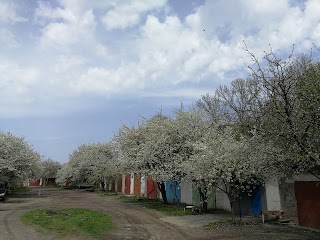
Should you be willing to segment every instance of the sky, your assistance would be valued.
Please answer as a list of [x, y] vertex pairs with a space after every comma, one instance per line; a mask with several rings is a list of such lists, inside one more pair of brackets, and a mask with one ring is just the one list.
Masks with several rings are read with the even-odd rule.
[[123, 124], [136, 124], [140, 115], [147, 118], [160, 111], [169, 114], [183, 103], [186, 107], [208, 93], [213, 93], [219, 85], [228, 84], [233, 80], [247, 75], [245, 64], [250, 64], [250, 58], [244, 50], [244, 43], [259, 58], [271, 47], [277, 54], [285, 56], [291, 49], [294, 43], [296, 54], [309, 52], [313, 45], [320, 46], [320, 0], [140, 0], [0, 0], [0, 131], [9, 131], [15, 135], [25, 137], [26, 141], [45, 157], [67, 163], [69, 155], [81, 144], [109, 141]]

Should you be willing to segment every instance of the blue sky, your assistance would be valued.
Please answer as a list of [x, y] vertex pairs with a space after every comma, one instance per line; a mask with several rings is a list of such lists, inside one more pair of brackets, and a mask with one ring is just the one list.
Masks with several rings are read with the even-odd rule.
[[29, 143], [43, 155], [62, 162], [66, 162], [70, 153], [81, 144], [108, 141], [122, 124], [136, 124], [139, 114], [147, 118], [161, 109], [167, 114], [182, 103], [188, 105], [200, 98], [204, 94], [213, 92], [217, 86], [228, 83], [235, 78], [246, 76], [244, 63], [250, 63], [248, 57], [243, 50], [244, 42], [259, 57], [271, 46], [278, 54], [285, 54], [295, 43], [295, 50], [297, 54], [310, 51], [313, 43], [320, 46], [320, 1], [316, 0], [176, 0], [54, 0], [47, 1], [24, 0], [0, 0], [0, 131], [9, 131], [18, 136], [24, 136]]

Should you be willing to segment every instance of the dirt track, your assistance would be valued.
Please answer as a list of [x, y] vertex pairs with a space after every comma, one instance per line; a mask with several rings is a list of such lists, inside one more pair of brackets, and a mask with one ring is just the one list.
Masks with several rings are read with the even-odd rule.
[[[115, 197], [101, 197], [94, 193], [79, 190], [41, 189], [33, 188], [32, 190], [24, 194], [14, 196], [5, 203], [0, 203], [0, 240], [52, 240], [57, 238], [53, 235], [46, 235], [42, 234], [34, 228], [25, 225], [19, 220], [19, 216], [24, 212], [31, 209], [50, 209], [73, 208], [84, 208], [101, 211], [111, 215], [117, 228], [106, 235], [104, 239], [163, 239], [167, 240], [176, 239], [263, 239], [320, 239], [320, 232], [315, 232], [298, 228], [294, 228], [285, 226], [278, 226], [267, 224], [263, 225], [261, 224], [238, 227], [224, 227], [213, 230], [205, 230], [202, 225], [214, 219], [224, 219], [226, 215], [215, 216], [211, 215], [207, 215], [176, 217], [166, 217], [155, 211], [131, 204], [122, 202]], [[68, 237], [63, 240], [84, 240], [89, 238], [72, 238]]]

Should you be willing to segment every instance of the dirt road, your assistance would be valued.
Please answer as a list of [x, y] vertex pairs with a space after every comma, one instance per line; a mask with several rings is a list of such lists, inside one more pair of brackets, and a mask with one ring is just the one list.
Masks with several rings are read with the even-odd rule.
[[[176, 217], [166, 217], [158, 212], [132, 204], [122, 202], [116, 197], [102, 197], [96, 194], [80, 190], [66, 190], [50, 188], [42, 189], [33, 188], [29, 192], [11, 197], [8, 202], [0, 203], [0, 240], [52, 240], [57, 238], [53, 235], [45, 235], [41, 233], [35, 228], [25, 225], [19, 220], [19, 216], [24, 212], [33, 209], [48, 209], [77, 208], [84, 208], [101, 211], [111, 215], [117, 228], [105, 235], [105, 239], [152, 239], [156, 240], [161, 239], [169, 240], [174, 239], [235, 239], [289, 239], [320, 239], [320, 232], [316, 232], [302, 229], [283, 226], [278, 226], [267, 224], [263, 225], [261, 224], [236, 227], [223, 227], [213, 230], [207, 230], [203, 228], [203, 225], [211, 221], [224, 219], [226, 215], [207, 215]], [[79, 237], [73, 238], [68, 237], [63, 240], [90, 240], [87, 238], [83, 238]]]

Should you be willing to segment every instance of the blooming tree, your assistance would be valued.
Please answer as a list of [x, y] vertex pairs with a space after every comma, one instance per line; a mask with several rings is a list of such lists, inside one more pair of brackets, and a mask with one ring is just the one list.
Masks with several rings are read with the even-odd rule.
[[[193, 185], [197, 188], [200, 195], [201, 205], [201, 211], [207, 212], [207, 202], [209, 186], [207, 181], [203, 178], [199, 178], [195, 171], [195, 167], [194, 162], [195, 158], [194, 155], [198, 153], [198, 143], [201, 143], [204, 137], [207, 133], [211, 126], [205, 117], [205, 115], [201, 109], [195, 106], [191, 106], [189, 111], [185, 111], [183, 107], [175, 111], [175, 120], [178, 127], [178, 132], [182, 139], [184, 139], [183, 144], [183, 151], [179, 152], [184, 156], [183, 160], [180, 164], [180, 168], [182, 169], [183, 175], [184, 178], [192, 181]], [[197, 164], [201, 164], [200, 160]], [[201, 163], [204, 164], [204, 162]]]
[[312, 60], [311, 56], [304, 55], [296, 57], [292, 54], [286, 59], [281, 59], [272, 50], [265, 55], [263, 61], [259, 61], [252, 53], [248, 51], [256, 65], [250, 68], [253, 77], [260, 87], [260, 95], [256, 95], [255, 99], [261, 103], [260, 111], [262, 118], [261, 124], [257, 130], [267, 144], [272, 142], [278, 147], [283, 148], [283, 155], [286, 157], [285, 172], [292, 173], [299, 173], [303, 171], [308, 171], [316, 176], [314, 170], [319, 169], [320, 163], [319, 131], [320, 127], [320, 63]]
[[290, 57], [286, 60], [279, 59], [272, 51], [266, 54], [264, 61], [260, 62], [252, 53], [247, 50], [256, 65], [249, 67], [253, 74], [246, 79], [235, 79], [230, 86], [222, 86], [212, 95], [203, 96], [196, 104], [204, 112], [204, 118], [211, 126], [205, 138], [195, 144], [197, 151], [191, 158], [190, 166], [194, 168], [192, 172], [193, 178], [201, 179], [218, 188], [227, 194], [232, 208], [232, 204], [242, 191], [246, 191], [256, 184], [262, 183], [266, 177], [276, 177], [281, 178], [287, 174], [296, 173], [307, 170], [316, 176], [315, 170], [319, 169], [320, 163], [319, 133], [320, 125], [320, 83], [319, 79], [320, 73], [320, 63], [312, 61], [309, 57], [303, 56], [296, 58]]
[[234, 220], [234, 203], [240, 196], [242, 192], [250, 192], [257, 185], [262, 183], [268, 174], [267, 164], [269, 159], [261, 154], [257, 156], [256, 152], [260, 146], [255, 143], [255, 137], [249, 138], [245, 136], [238, 136], [233, 129], [229, 127], [222, 129], [212, 128], [207, 130], [207, 134], [194, 144], [195, 152], [189, 159], [190, 177], [201, 183], [206, 186], [219, 189], [228, 196]]
[[53, 159], [48, 158], [48, 159], [41, 161], [40, 165], [41, 169], [41, 170], [38, 174], [39, 177], [43, 179], [43, 184], [46, 185], [49, 178], [56, 178], [58, 171], [62, 168], [62, 164], [60, 162], [52, 160]]
[[189, 155], [191, 144], [188, 145], [188, 138], [183, 134], [181, 134], [178, 122], [174, 119], [167, 117], [160, 113], [138, 125], [138, 128], [123, 126], [120, 130], [116, 140], [120, 146], [124, 162], [124, 166], [130, 171], [144, 175], [152, 176], [154, 180], [158, 182], [158, 186], [165, 204], [167, 202], [165, 184], [165, 180], [172, 180], [179, 181], [184, 174], [181, 168], [181, 164]]
[[41, 159], [40, 155], [26, 142], [24, 138], [15, 136], [13, 134], [9, 133], [0, 132], [0, 178], [9, 181], [13, 185], [20, 180], [26, 180], [33, 177], [39, 169], [39, 166]]
[[57, 181], [61, 184], [65, 182], [72, 182], [75, 184], [87, 183], [88, 184], [101, 184], [101, 186], [104, 190], [104, 182], [108, 180], [114, 180], [117, 174], [117, 165], [115, 161], [114, 152], [111, 143], [97, 143], [84, 145], [86, 144], [81, 145], [70, 155], [69, 160], [58, 173], [58, 177]]
[[[320, 80], [320, 63], [312, 60], [310, 56], [305, 55], [296, 57], [292, 54], [286, 59], [279, 58], [270, 50], [260, 62], [251, 51], [246, 50], [252, 58], [254, 64], [248, 67], [252, 74], [246, 79], [236, 79], [228, 86], [220, 86], [212, 96], [207, 95], [197, 102], [197, 106], [204, 110], [208, 120], [217, 126], [231, 126], [239, 134], [251, 137], [253, 132], [258, 135], [260, 144], [266, 148], [260, 148], [260, 152], [269, 153], [269, 158], [274, 160], [269, 162], [269, 174], [279, 177], [289, 174], [308, 171], [318, 177], [316, 172], [320, 165], [319, 131], [320, 127]], [[280, 167], [285, 171], [279, 171]]]

